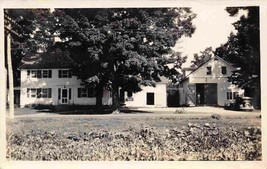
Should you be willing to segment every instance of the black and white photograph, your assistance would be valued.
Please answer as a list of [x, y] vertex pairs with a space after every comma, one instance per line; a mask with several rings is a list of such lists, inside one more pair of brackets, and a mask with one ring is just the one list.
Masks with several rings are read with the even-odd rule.
[[[234, 3], [191, 3], [194, 5], [180, 5], [175, 0], [172, 6], [168, 5], [154, 6], [151, 0], [151, 6], [92, 6], [88, 5], [76, 7], [73, 0], [73, 6], [23, 6], [3, 5], [2, 12], [3, 17], [1, 60], [1, 110], [5, 129], [0, 136], [5, 139], [2, 152], [5, 163], [29, 161], [33, 162], [48, 161], [115, 162], [140, 161], [151, 162], [181, 161], [194, 162], [234, 162], [263, 162], [262, 102], [262, 59], [261, 32], [262, 12], [265, 6], [255, 3]], [[258, 163], [259, 167], [264, 167], [263, 163]]]

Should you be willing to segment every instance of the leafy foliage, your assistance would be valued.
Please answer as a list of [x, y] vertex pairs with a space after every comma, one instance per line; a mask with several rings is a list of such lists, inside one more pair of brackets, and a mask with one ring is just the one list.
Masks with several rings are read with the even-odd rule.
[[[115, 9], [64, 9], [56, 10], [55, 15], [57, 21], [56, 25], [62, 41], [57, 44], [62, 50], [69, 51], [73, 60], [79, 65], [73, 68], [76, 75], [83, 81], [84, 85], [92, 85], [109, 88], [113, 93], [113, 99], [118, 101], [118, 88], [121, 87], [125, 90], [129, 90], [133, 92], [137, 92], [141, 90], [140, 85], [155, 85], [157, 81], [160, 81], [160, 76], [166, 76], [174, 80], [179, 78], [179, 74], [175, 70], [176, 78], [173, 71], [180, 66], [186, 60], [180, 54], [174, 53], [171, 49], [175, 44], [177, 40], [183, 36], [191, 36], [195, 29], [191, 22], [196, 17], [189, 8], [135, 8]], [[166, 65], [173, 62], [175, 66], [171, 69]]]
[[198, 53], [194, 54], [194, 60], [190, 62], [192, 63], [191, 67], [198, 67], [204, 63], [204, 62], [208, 60], [212, 57], [214, 52], [213, 53], [212, 47], [210, 47], [206, 48], [204, 51], [200, 51], [199, 55]]
[[239, 130], [232, 126], [223, 128], [207, 123], [203, 125], [188, 123], [188, 125], [181, 128], [176, 128], [168, 129], [162, 132], [150, 127], [142, 126], [135, 128], [129, 127], [121, 131], [112, 132], [101, 129], [99, 130], [93, 129], [85, 130], [81, 132], [66, 133], [51, 131], [47, 131], [40, 129], [32, 129], [28, 134], [23, 131], [14, 133], [8, 133], [7, 158], [14, 160], [91, 160], [95, 161], [104, 160], [123, 160], [127, 161], [132, 160], [144, 161], [165, 160], [261, 160], [261, 132], [260, 128], [253, 127], [249, 127]]
[[21, 65], [22, 59], [28, 60], [37, 53], [43, 51], [47, 51], [48, 47], [53, 45], [54, 41], [54, 34], [53, 30], [54, 26], [53, 21], [53, 17], [48, 9], [5, 9], [5, 13], [7, 17], [5, 17], [5, 25], [11, 24], [11, 45], [12, 61], [14, 76], [14, 82], [17, 87], [20, 83], [19, 79], [20, 77], [20, 73], [17, 68]]
[[[247, 17], [242, 15], [241, 19], [233, 24], [237, 32], [236, 34], [232, 33], [228, 38], [228, 42], [224, 44], [220, 47], [216, 49], [215, 53], [220, 56], [227, 61], [234, 64], [234, 66], [241, 68], [234, 72], [229, 79], [231, 82], [246, 90], [247, 91], [247, 95], [251, 96], [256, 95], [257, 97], [258, 107], [260, 107], [260, 44], [259, 37], [260, 39], [259, 32], [259, 7], [242, 7], [238, 8], [229, 8], [225, 9], [229, 12], [230, 16], [236, 15], [240, 10], [244, 10], [248, 12]], [[250, 90], [255, 94], [251, 94]]]

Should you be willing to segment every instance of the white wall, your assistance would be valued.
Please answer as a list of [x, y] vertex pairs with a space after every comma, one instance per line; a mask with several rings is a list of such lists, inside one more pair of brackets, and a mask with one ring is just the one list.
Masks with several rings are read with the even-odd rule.
[[[156, 87], [146, 86], [142, 87], [142, 91], [141, 91], [137, 93], [133, 93], [133, 100], [131, 101], [125, 101], [125, 105], [128, 107], [167, 107], [167, 93], [166, 84], [160, 83], [158, 83]], [[147, 105], [147, 93], [154, 93], [154, 105]], [[127, 92], [125, 92], [125, 100], [127, 97]]]
[[[239, 92], [239, 95], [242, 96], [244, 95], [244, 90], [241, 89], [234, 85], [229, 82], [227, 77], [229, 77], [234, 69], [233, 67], [219, 59], [217, 61], [213, 58], [208, 62], [194, 72], [192, 73], [188, 76], [188, 80], [183, 82], [182, 87], [180, 87], [180, 104], [186, 104], [190, 105], [191, 103], [190, 99], [187, 94], [190, 93], [193, 93], [188, 90], [188, 86], [192, 89], [194, 94], [195, 94], [196, 87], [192, 87], [196, 84], [215, 83], [217, 84], [217, 95], [218, 105], [220, 106], [224, 106], [226, 102], [227, 103], [232, 102], [226, 99], [226, 92], [228, 91], [235, 92]], [[222, 67], [225, 66], [227, 70], [227, 74], [223, 75], [221, 72], [221, 67]], [[212, 73], [211, 75], [207, 75], [207, 68], [205, 68], [209, 66], [211, 67]], [[192, 95], [190, 96], [195, 98], [194, 99], [197, 97]]]
[[[48, 104], [57, 105], [59, 104], [58, 95], [58, 88], [71, 88], [72, 92], [71, 100], [69, 100], [69, 104], [93, 105], [97, 104], [96, 103], [96, 98], [78, 98], [78, 88], [82, 86], [80, 86], [81, 81], [77, 79], [76, 75], [71, 77], [72, 78], [58, 78], [58, 69], [49, 69], [52, 70], [52, 78], [35, 78], [27, 77], [27, 70], [23, 69], [21, 71], [21, 107], [23, 107], [28, 104]], [[28, 98], [27, 95], [27, 88], [51, 88], [52, 90], [52, 98]], [[110, 105], [112, 102], [108, 91], [104, 90], [104, 95], [102, 101], [103, 101], [103, 105]]]

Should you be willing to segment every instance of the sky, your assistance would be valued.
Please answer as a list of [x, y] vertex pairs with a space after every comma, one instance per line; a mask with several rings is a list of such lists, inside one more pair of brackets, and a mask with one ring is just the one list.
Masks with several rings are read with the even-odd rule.
[[191, 8], [193, 12], [197, 14], [197, 17], [193, 21], [194, 26], [195, 24], [196, 29], [194, 33], [191, 38], [187, 37], [184, 37], [179, 40], [174, 49], [182, 52], [183, 56], [187, 55], [188, 58], [186, 63], [183, 64], [183, 67], [189, 67], [194, 53], [200, 53], [198, 52], [203, 51], [208, 47], [212, 47], [213, 51], [222, 44], [226, 43], [231, 32], [236, 32], [232, 24], [233, 23], [239, 20], [241, 16], [246, 14], [245, 11], [241, 12], [235, 17], [230, 17], [229, 15], [223, 6], [211, 6], [199, 6]]

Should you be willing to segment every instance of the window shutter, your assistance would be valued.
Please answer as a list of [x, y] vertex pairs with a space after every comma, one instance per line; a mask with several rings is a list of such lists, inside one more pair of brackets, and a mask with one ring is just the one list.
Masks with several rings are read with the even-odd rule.
[[81, 98], [81, 88], [78, 88], [78, 98]]
[[27, 70], [27, 77], [30, 77], [30, 70]]
[[59, 70], [58, 73], [59, 73], [58, 76], [60, 79], [62, 76], [62, 70]]
[[27, 96], [29, 99], [30, 95], [30, 90], [31, 89], [27, 88]]
[[71, 101], [71, 88], [69, 88], [69, 98]]
[[48, 78], [52, 78], [52, 70], [48, 70]]
[[37, 78], [42, 78], [42, 71], [41, 70], [37, 70]]
[[61, 98], [61, 90], [62, 89], [58, 88], [58, 100], [62, 99]]
[[41, 88], [38, 88], [37, 91], [37, 98], [41, 98]]
[[70, 69], [68, 72], [68, 77], [71, 78], [72, 76], [72, 71]]
[[50, 88], [48, 88], [48, 98], [52, 98], [51, 95], [52, 93], [52, 89]]
[[93, 98], [92, 93], [92, 88], [87, 88], [87, 97], [91, 98], [92, 96]]

